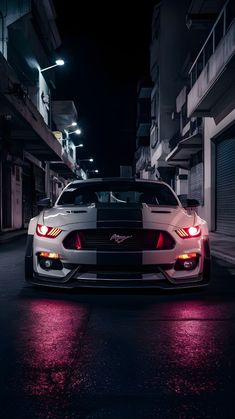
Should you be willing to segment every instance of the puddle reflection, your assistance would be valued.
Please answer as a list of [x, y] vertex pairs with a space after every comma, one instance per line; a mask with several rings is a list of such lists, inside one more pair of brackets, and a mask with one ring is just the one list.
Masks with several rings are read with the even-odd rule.
[[70, 302], [46, 300], [33, 300], [28, 304], [27, 311], [27, 315], [20, 330], [20, 345], [21, 351], [20, 356], [24, 369], [24, 391], [31, 395], [45, 395], [63, 389], [72, 370], [74, 360], [80, 347], [80, 342], [83, 331], [83, 327], [87, 312], [86, 308]]

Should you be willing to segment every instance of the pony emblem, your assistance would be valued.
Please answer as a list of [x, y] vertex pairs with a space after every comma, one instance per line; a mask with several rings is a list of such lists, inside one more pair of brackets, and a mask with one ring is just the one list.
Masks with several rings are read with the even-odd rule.
[[132, 235], [128, 236], [122, 236], [117, 234], [113, 234], [110, 239], [110, 241], [114, 240], [117, 244], [119, 244], [128, 239], [129, 238], [133, 237]]

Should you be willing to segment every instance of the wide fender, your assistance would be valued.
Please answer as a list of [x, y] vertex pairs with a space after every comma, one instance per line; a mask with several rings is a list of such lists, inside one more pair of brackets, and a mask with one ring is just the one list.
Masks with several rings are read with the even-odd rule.
[[41, 224], [43, 224], [43, 210], [40, 214], [30, 220], [28, 228], [28, 235], [34, 235], [36, 230], [36, 227], [38, 223]]

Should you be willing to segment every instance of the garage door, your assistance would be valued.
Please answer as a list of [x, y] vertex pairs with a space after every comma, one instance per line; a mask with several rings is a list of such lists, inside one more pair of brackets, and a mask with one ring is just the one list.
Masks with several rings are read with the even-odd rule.
[[235, 235], [235, 138], [231, 138], [223, 141], [217, 145], [216, 172], [216, 230], [221, 233], [229, 235]]

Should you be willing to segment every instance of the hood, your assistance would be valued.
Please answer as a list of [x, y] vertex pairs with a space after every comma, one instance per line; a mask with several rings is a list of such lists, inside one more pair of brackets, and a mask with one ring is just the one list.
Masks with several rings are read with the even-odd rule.
[[195, 211], [190, 214], [182, 207], [175, 207], [165, 206], [167, 207], [159, 206], [148, 206], [147, 204], [143, 204], [143, 221], [150, 223], [156, 223], [164, 225], [170, 225], [176, 227], [189, 227], [193, 225], [195, 220]]
[[43, 223], [48, 226], [53, 227], [57, 227], [79, 223], [95, 223], [100, 221], [104, 224], [114, 221], [118, 221], [121, 225], [121, 221], [130, 222], [134, 221], [143, 223], [143, 227], [147, 228], [147, 224], [157, 223], [163, 225], [170, 225], [178, 227], [188, 227], [193, 225], [195, 217], [194, 214], [189, 214], [181, 207], [148, 206], [147, 204], [125, 205], [125, 206], [101, 204], [91, 204], [90, 206], [54, 207], [43, 212]]
[[56, 227], [79, 223], [95, 222], [97, 217], [97, 211], [95, 205], [92, 204], [91, 206], [87, 206], [81, 207], [82, 206], [62, 207], [54, 207], [48, 210], [45, 210], [43, 216], [43, 221], [45, 225], [52, 227]]

